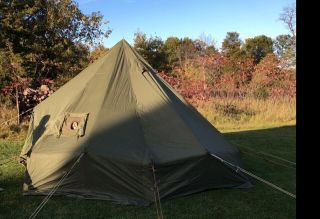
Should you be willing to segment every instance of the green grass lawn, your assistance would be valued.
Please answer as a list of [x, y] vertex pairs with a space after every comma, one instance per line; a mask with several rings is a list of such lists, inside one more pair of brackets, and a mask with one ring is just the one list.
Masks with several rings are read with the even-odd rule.
[[[163, 213], [165, 218], [259, 218], [296, 218], [296, 200], [273, 189], [253, 179], [252, 180], [254, 187], [250, 189], [226, 189], [212, 190], [170, 200], [164, 200], [162, 203]], [[224, 135], [241, 150], [243, 162], [246, 169], [267, 180], [293, 193], [296, 191], [296, 173], [295, 166], [289, 165], [282, 161], [279, 165], [273, 161], [279, 161], [261, 155], [253, 154], [248, 148], [258, 151], [266, 152], [286, 159], [295, 162], [296, 156], [296, 126], [284, 126], [265, 129], [231, 132], [224, 132]], [[85, 200], [80, 200], [72, 198], [60, 197], [53, 197], [46, 205], [37, 217], [40, 218], [156, 218], [155, 206], [146, 207], [124, 206], [107, 201]], [[25, 169], [16, 161], [0, 166], [0, 187], [6, 189], [0, 193], [0, 219], [9, 218], [28, 218], [35, 209], [40, 203], [44, 197], [26, 196], [22, 196], [23, 170]], [[0, 163], [6, 159], [19, 154], [23, 143], [19, 141], [0, 140]]]

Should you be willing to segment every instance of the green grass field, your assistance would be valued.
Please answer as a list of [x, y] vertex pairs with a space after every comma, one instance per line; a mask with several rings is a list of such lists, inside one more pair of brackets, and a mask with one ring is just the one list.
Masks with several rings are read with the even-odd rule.
[[[296, 218], [296, 200], [281, 193], [253, 179], [252, 178], [253, 188], [244, 190], [236, 189], [226, 189], [212, 190], [170, 200], [163, 200], [162, 205], [164, 218], [262, 218]], [[296, 127], [294, 125], [264, 129], [241, 131], [223, 132], [225, 136], [241, 150], [245, 168], [259, 176], [270, 181], [294, 194], [296, 190], [296, 171], [295, 166], [289, 165], [284, 162], [272, 159], [261, 154], [254, 154], [251, 150], [266, 152], [286, 159], [295, 162], [296, 156]], [[107, 201], [85, 200], [63, 197], [53, 197], [46, 205], [37, 217], [40, 218], [156, 218], [155, 206], [146, 207], [124, 206]], [[17, 161], [14, 161], [0, 166], [0, 187], [6, 189], [0, 193], [0, 218], [28, 218], [35, 209], [40, 203], [44, 197], [26, 196], [22, 196], [23, 168]], [[22, 141], [6, 140], [0, 140], [0, 163], [13, 156], [17, 156], [22, 146]]]

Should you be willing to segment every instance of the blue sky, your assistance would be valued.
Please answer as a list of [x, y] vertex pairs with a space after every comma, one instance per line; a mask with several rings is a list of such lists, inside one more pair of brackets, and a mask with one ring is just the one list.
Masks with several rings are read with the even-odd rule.
[[274, 38], [280, 34], [287, 34], [288, 31], [283, 23], [278, 18], [284, 7], [294, 4], [295, 0], [148, 0], [76, 0], [80, 8], [84, 13], [88, 14], [94, 11], [99, 11], [104, 15], [104, 19], [110, 21], [109, 26], [113, 31], [109, 38], [105, 39], [103, 42], [106, 47], [111, 47], [124, 37], [131, 45], [133, 43], [134, 33], [139, 30], [145, 33], [149, 36], [159, 36], [164, 40], [170, 36], [176, 36], [180, 38], [187, 37], [194, 39], [198, 38], [202, 34], [208, 35], [212, 37], [216, 43], [216, 47], [220, 48], [222, 42], [225, 37], [227, 32], [235, 31], [239, 33], [242, 40], [251, 37], [263, 34]]

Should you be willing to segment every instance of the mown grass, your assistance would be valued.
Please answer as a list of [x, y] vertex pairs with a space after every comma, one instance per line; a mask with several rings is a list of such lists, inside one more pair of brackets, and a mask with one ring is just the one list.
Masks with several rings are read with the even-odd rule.
[[[170, 200], [163, 200], [162, 204], [163, 212], [165, 218], [259, 218], [296, 218], [296, 204], [295, 200], [255, 180], [252, 180], [254, 187], [250, 189], [226, 189], [212, 190]], [[296, 132], [295, 125], [286, 126], [243, 131], [231, 131], [223, 130], [224, 135], [233, 143], [238, 146], [242, 153], [245, 168], [263, 178], [268, 180], [289, 191], [295, 194], [296, 186], [296, 173], [295, 168], [282, 166], [276, 164], [268, 157], [269, 161], [255, 155], [248, 153], [247, 148], [257, 151], [262, 151], [285, 158], [294, 162], [296, 157], [296, 142], [295, 140]], [[53, 197], [47, 204], [39, 214], [39, 218], [134, 218], [156, 218], [156, 212], [154, 206], [147, 207], [123, 206], [107, 201], [85, 200], [63, 197]], [[0, 193], [0, 218], [28, 218], [44, 197], [22, 196], [23, 168], [16, 160], [0, 166], [0, 187], [6, 189]], [[18, 155], [22, 146], [22, 141], [8, 138], [0, 140], [0, 162], [8, 158]]]

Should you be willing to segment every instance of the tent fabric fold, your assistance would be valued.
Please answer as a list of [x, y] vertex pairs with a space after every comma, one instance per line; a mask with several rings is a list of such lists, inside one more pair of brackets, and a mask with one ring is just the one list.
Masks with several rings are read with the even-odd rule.
[[[48, 98], [34, 108], [26, 140], [20, 155], [20, 160], [26, 167], [23, 194], [28, 195], [47, 195], [80, 154], [84, 153], [78, 165], [56, 191], [56, 195], [61, 195], [91, 199], [110, 200], [123, 204], [148, 205], [154, 202], [154, 181], [152, 168], [154, 164], [161, 199], [178, 197], [210, 189], [227, 188], [250, 188], [251, 184], [246, 176], [209, 155], [214, 154], [235, 165], [242, 166], [238, 150], [234, 147], [199, 113], [190, 105], [167, 83], [152, 68], [125, 40], [121, 40], [105, 55], [90, 65]], [[57, 127], [61, 128], [57, 136]], [[67, 122], [64, 115], [69, 115]]]

